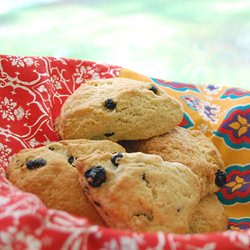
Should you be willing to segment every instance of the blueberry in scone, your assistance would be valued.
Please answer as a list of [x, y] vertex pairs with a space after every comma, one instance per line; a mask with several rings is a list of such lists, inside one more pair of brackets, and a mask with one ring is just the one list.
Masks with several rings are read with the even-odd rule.
[[106, 177], [105, 170], [102, 166], [94, 166], [85, 172], [84, 177], [85, 175], [86, 180], [90, 186], [95, 187], [99, 187], [106, 181]]
[[218, 169], [216, 173], [215, 184], [219, 187], [221, 187], [225, 185], [226, 183], [226, 173], [223, 171], [219, 170]]

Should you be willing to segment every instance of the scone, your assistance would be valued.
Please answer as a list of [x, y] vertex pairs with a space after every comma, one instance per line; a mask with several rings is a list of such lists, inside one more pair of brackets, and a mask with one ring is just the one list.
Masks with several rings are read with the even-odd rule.
[[114, 154], [108, 153], [96, 152], [90, 156], [78, 159], [76, 165], [80, 175], [80, 181], [87, 195], [109, 227], [120, 229], [127, 229], [139, 231], [159, 231], [179, 233], [189, 233], [189, 224], [195, 208], [198, 204], [200, 199], [200, 190], [198, 178], [190, 169], [181, 164], [177, 163], [164, 162], [162, 158], [158, 156], [139, 153], [118, 153]]
[[69, 140], [71, 141], [63, 141], [52, 143], [46, 146], [34, 149], [26, 149], [19, 152], [10, 163], [7, 170], [7, 176], [10, 181], [21, 190], [35, 194], [41, 199], [48, 208], [58, 209], [66, 211], [79, 216], [87, 217], [93, 224], [104, 225], [104, 222], [87, 198], [78, 180], [78, 174], [75, 165], [75, 161], [78, 157], [90, 154], [98, 149], [107, 152], [123, 152], [124, 148], [117, 144], [110, 141]]
[[202, 233], [217, 232], [222, 231], [227, 229], [228, 217], [223, 206], [220, 202], [215, 194], [211, 195], [209, 195], [203, 198], [195, 210], [190, 226], [190, 233]]
[[166, 134], [148, 139], [135, 142], [133, 146], [129, 146], [133, 150], [149, 154], [153, 154], [160, 155], [164, 160], [172, 162], [179, 162], [190, 168], [193, 172], [199, 176], [200, 179], [202, 198], [209, 194], [213, 194], [214, 192], [218, 191], [221, 186], [225, 184], [226, 178], [224, 171], [224, 164], [220, 154], [216, 147], [212, 143], [204, 134], [196, 130], [189, 130], [181, 127], [177, 127]]
[[163, 90], [152, 83], [123, 78], [113, 78], [109, 79], [94, 80], [87, 82], [81, 86], [70, 96], [67, 99], [62, 107], [60, 116], [56, 120], [55, 125], [55, 129], [62, 139], [77, 139], [81, 138], [92, 139], [108, 139], [113, 141], [124, 140], [130, 140], [145, 139], [165, 133], [173, 128], [181, 122], [183, 115], [182, 107], [176, 100], [171, 97]]

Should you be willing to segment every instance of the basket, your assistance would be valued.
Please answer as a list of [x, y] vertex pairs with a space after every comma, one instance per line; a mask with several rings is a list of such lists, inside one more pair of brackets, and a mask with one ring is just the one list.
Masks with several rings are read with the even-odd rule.
[[[110, 250], [126, 249], [137, 250], [142, 249], [201, 250], [209, 250], [250, 249], [250, 91], [237, 88], [217, 86], [211, 84], [201, 85], [187, 84], [162, 80], [145, 76], [119, 66], [104, 64], [83, 60], [47, 57], [25, 57], [2, 55], [0, 59], [0, 249], [44, 249], [95, 249]], [[59, 139], [53, 128], [53, 124], [60, 111], [61, 107], [68, 95], [72, 94], [77, 88], [88, 79], [124, 77], [153, 82], [160, 85], [171, 95], [178, 99], [184, 109], [184, 118], [180, 125], [186, 128], [197, 128], [210, 138], [220, 151], [227, 167], [227, 182], [217, 194], [229, 215], [228, 230], [220, 233], [180, 235], [161, 232], [149, 233], [117, 230], [93, 225], [85, 218], [76, 217], [65, 212], [46, 208], [44, 204], [34, 195], [20, 191], [9, 183], [5, 176], [6, 168], [13, 155], [23, 148], [38, 147]]]

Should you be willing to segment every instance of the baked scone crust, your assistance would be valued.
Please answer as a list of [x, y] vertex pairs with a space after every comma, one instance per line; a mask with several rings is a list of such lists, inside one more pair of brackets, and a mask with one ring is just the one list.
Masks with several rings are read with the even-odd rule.
[[216, 174], [218, 170], [224, 170], [224, 164], [220, 154], [216, 147], [213, 144], [204, 134], [197, 130], [191, 130], [180, 127], [176, 127], [167, 133], [162, 135], [145, 140], [137, 141], [131, 143], [130, 147], [130, 151], [132, 150], [141, 152], [149, 154], [155, 154], [161, 156], [165, 161], [176, 162], [181, 163], [190, 168], [193, 172], [199, 176], [201, 185], [202, 193], [202, 197], [204, 197], [215, 192], [219, 190], [219, 188], [215, 183]]
[[193, 172], [182, 164], [176, 163], [164, 162], [161, 157], [154, 155], [150, 155], [139, 153], [122, 153], [120, 157], [115, 154], [107, 153], [96, 152], [90, 156], [78, 159], [76, 165], [79, 172], [80, 181], [87, 195], [109, 227], [121, 229], [129, 229], [137, 231], [160, 231], [180, 233], [189, 233], [189, 224], [195, 208], [198, 204], [200, 199], [200, 190], [198, 178]]
[[62, 107], [60, 116], [56, 120], [55, 125], [55, 129], [62, 139], [77, 139], [81, 138], [92, 139], [107, 139], [115, 141], [122, 140], [130, 140], [145, 139], [165, 133], [173, 128], [181, 122], [183, 115], [183, 111], [180, 103], [170, 96], [158, 86], [152, 83], [123, 78], [113, 78], [109, 79], [104, 79], [88, 81], [78, 88], [72, 95], [68, 97]]
[[[78, 174], [75, 166], [75, 162], [78, 157], [85, 156], [92, 153], [97, 149], [105, 151], [116, 152], [125, 152], [124, 148], [117, 144], [109, 141], [71, 140], [52, 143], [43, 147], [32, 149], [25, 149], [16, 154], [10, 163], [7, 169], [7, 176], [10, 181], [21, 190], [23, 191], [32, 193], [38, 196], [48, 208], [63, 210], [76, 215], [87, 217], [92, 223], [100, 225], [105, 225], [102, 219], [87, 198], [78, 180]], [[38, 165], [34, 165], [34, 160], [38, 161]], [[27, 166], [28, 164], [31, 169], [30, 170]]]
[[227, 229], [228, 219], [228, 217], [223, 206], [220, 202], [215, 194], [211, 195], [209, 195], [203, 198], [200, 202], [196, 209], [193, 215], [190, 226], [190, 233], [201, 233], [218, 232], [223, 231]]

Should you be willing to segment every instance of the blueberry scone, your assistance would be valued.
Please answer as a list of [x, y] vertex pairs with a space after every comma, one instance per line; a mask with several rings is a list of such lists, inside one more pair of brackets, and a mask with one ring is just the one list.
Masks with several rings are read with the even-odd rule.
[[165, 134], [145, 140], [134, 142], [132, 149], [133, 150], [149, 154], [153, 154], [160, 155], [164, 160], [172, 162], [179, 162], [190, 168], [193, 172], [199, 176], [201, 186], [202, 198], [209, 194], [213, 194], [214, 192], [218, 191], [221, 186], [225, 184], [226, 180], [224, 169], [224, 164], [220, 154], [216, 147], [212, 143], [204, 134], [197, 130], [189, 130], [181, 127], [177, 127]]
[[130, 140], [145, 139], [165, 133], [180, 123], [183, 116], [182, 108], [180, 104], [159, 87], [152, 83], [123, 78], [113, 78], [109, 79], [94, 80], [87, 82], [81, 86], [71, 95], [67, 99], [62, 107], [60, 116], [56, 119], [55, 128], [59, 135], [63, 139], [77, 139], [81, 138], [92, 139], [108, 139], [113, 141], [124, 140]]
[[190, 230], [189, 225], [195, 208], [198, 204], [200, 199], [200, 190], [198, 178], [190, 169], [181, 164], [177, 163], [164, 162], [161, 157], [154, 155], [149, 155], [141, 153], [118, 153], [114, 154], [108, 153], [96, 152], [90, 156], [78, 158], [76, 165], [79, 172], [80, 181], [87, 195], [106, 223], [110, 227], [120, 229], [127, 229], [139, 231], [161, 231], [179, 233], [188, 233]]
[[200, 202], [195, 211], [191, 221], [190, 228], [190, 233], [200, 233], [217, 232], [222, 231], [227, 229], [228, 217], [223, 206], [220, 202], [215, 194], [211, 195], [209, 195], [203, 198]]
[[78, 181], [78, 174], [75, 165], [75, 160], [79, 157], [93, 153], [97, 149], [107, 152], [120, 152], [125, 150], [119, 145], [110, 141], [71, 140], [52, 143], [46, 146], [34, 149], [25, 149], [16, 154], [12, 161], [10, 163], [7, 170], [7, 176], [10, 181], [21, 190], [35, 194], [41, 199], [48, 208], [58, 209], [66, 211], [76, 215], [87, 217], [92, 223], [104, 225], [104, 222], [85, 195]]

